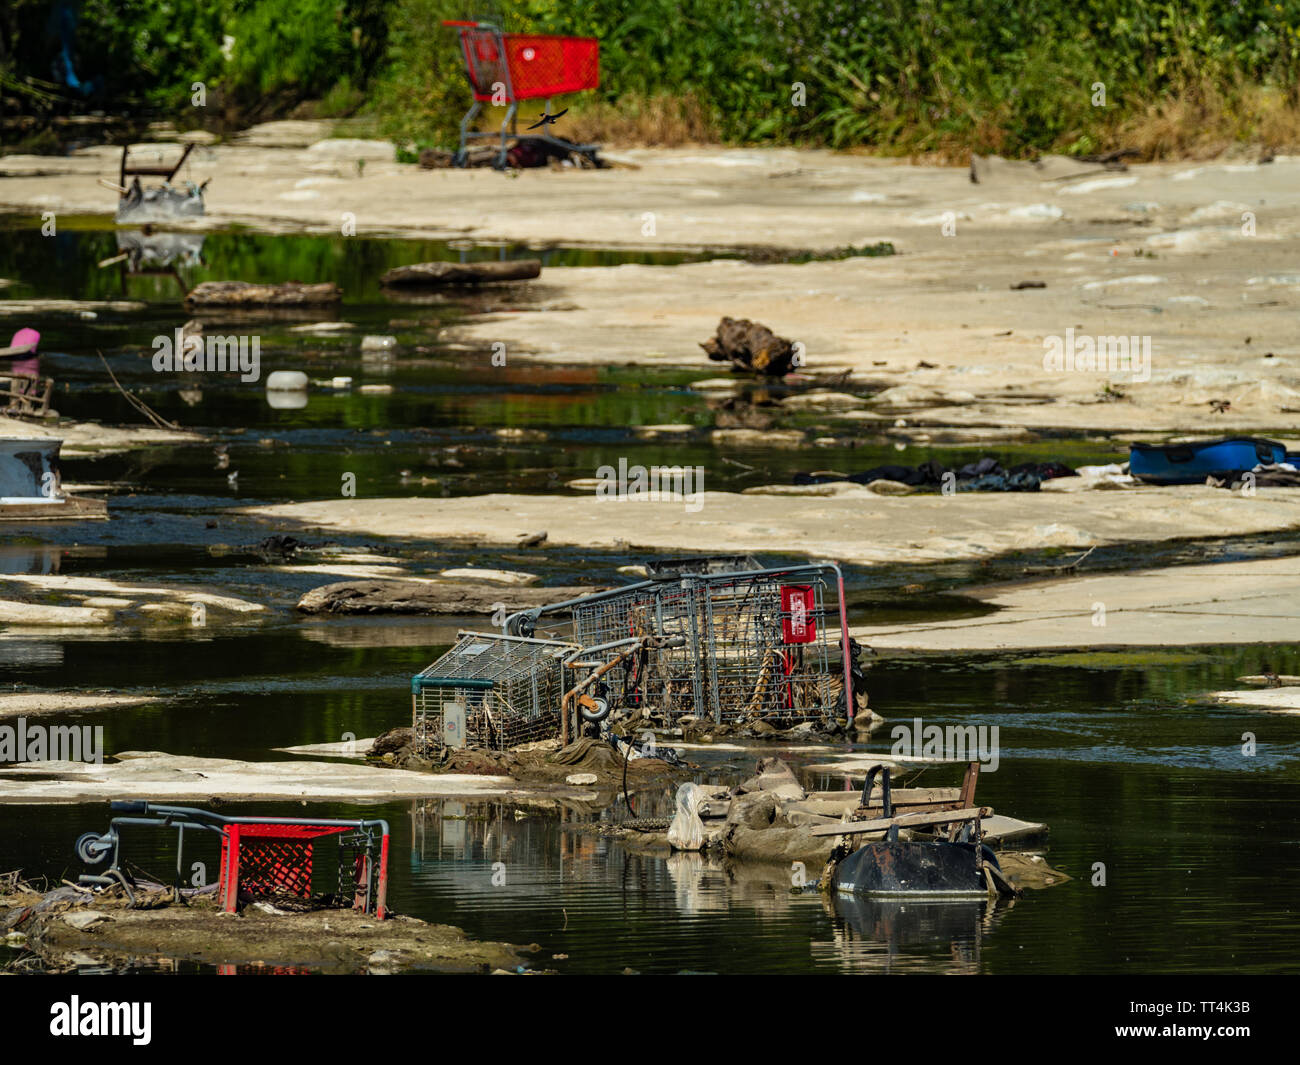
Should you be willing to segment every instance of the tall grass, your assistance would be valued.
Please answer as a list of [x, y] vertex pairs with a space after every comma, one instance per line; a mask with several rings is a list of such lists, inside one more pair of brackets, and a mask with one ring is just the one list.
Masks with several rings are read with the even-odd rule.
[[[1221, 149], [1245, 141], [1300, 145], [1300, 0], [1171, 0], [1082, 0], [1068, 5], [1056, 0], [637, 0], [583, 0], [506, 0], [502, 17], [515, 29], [596, 36], [601, 40], [602, 90], [574, 101], [573, 131], [624, 142], [679, 143], [704, 139], [805, 144], [960, 158], [971, 150], [1019, 155], [1048, 151], [1088, 154], [1124, 145], [1150, 155]], [[396, 135], [449, 143], [467, 96], [452, 33], [438, 26], [440, 18], [467, 17], [466, 6], [446, 0], [400, 0], [389, 17], [395, 45], [376, 104], [386, 127]]]
[[[602, 88], [573, 100], [568, 132], [618, 141], [669, 144], [703, 140], [805, 144], [960, 158], [970, 151], [1028, 155], [1046, 150], [1086, 154], [1133, 146], [1148, 156], [1214, 153], [1243, 143], [1300, 146], [1300, 0], [768, 0], [83, 0], [78, 45], [81, 66], [104, 74], [106, 97], [183, 109], [193, 80], [209, 80], [246, 113], [283, 111], [299, 100], [325, 98], [329, 114], [365, 105], [385, 133], [399, 142], [451, 144], [468, 96], [454, 34], [442, 20], [486, 15], [507, 30], [587, 35], [601, 39]], [[10, 0], [0, 19], [0, 71], [48, 78], [52, 43], [35, 20], [35, 0]], [[230, 61], [219, 54], [223, 33], [237, 38]]]

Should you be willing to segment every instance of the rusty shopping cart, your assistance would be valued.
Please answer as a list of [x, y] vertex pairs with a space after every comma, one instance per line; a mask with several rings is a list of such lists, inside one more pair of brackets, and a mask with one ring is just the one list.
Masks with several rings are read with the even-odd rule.
[[[469, 21], [445, 21], [442, 25], [456, 28], [472, 96], [472, 104], [460, 124], [460, 145], [454, 161], [458, 167], [468, 165], [467, 142], [472, 139], [498, 140], [499, 150], [493, 166], [504, 169], [508, 160], [507, 140], [518, 139], [517, 124], [518, 107], [521, 100], [546, 99], [546, 114], [550, 114], [551, 97], [599, 88], [599, 42], [594, 38], [512, 33], [504, 33], [492, 23]], [[499, 132], [473, 132], [469, 128], [486, 103], [507, 108]], [[545, 127], [534, 137], [566, 152], [577, 152], [595, 161], [596, 144], [577, 145], [548, 134]]]
[[842, 576], [837, 565], [823, 563], [777, 568], [758, 568], [718, 573], [684, 573], [655, 577], [629, 586], [517, 613], [506, 621], [509, 632], [530, 637], [543, 616], [570, 613], [573, 643], [580, 648], [563, 661], [579, 680], [567, 693], [561, 722], [563, 738], [568, 738], [572, 707], [588, 722], [634, 712], [670, 727], [682, 715], [739, 725], [764, 720], [782, 727], [853, 714], [852, 663]]
[[462, 630], [452, 648], [422, 672], [414, 676], [411, 682], [414, 742], [417, 751], [470, 746], [501, 750], [528, 742], [552, 738], [560, 732], [560, 711], [566, 686], [567, 671], [564, 660], [579, 649], [575, 644]]

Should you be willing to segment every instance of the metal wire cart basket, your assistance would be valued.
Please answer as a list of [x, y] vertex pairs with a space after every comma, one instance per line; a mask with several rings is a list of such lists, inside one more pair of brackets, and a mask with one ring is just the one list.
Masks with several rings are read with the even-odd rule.
[[[80, 884], [123, 888], [132, 906], [136, 906], [135, 881], [126, 868], [120, 830], [126, 826], [176, 829], [177, 833], [175, 886], [179, 895], [185, 868], [185, 834], [221, 841], [217, 903], [224, 911], [235, 914], [243, 901], [268, 900], [297, 909], [351, 907], [385, 920], [390, 829], [384, 820], [223, 816], [201, 808], [150, 803], [136, 800], [114, 800], [109, 807], [115, 815], [104, 833], [87, 832], [77, 840], [76, 853], [88, 866], [109, 862], [102, 873], [80, 875]], [[331, 839], [337, 846], [322, 854], [317, 849]]]
[[579, 648], [571, 643], [475, 632], [459, 632], [455, 646], [411, 681], [415, 749], [473, 746], [502, 750], [524, 743], [553, 737], [560, 729], [560, 710], [565, 692], [566, 671], [563, 660]]
[[[722, 572], [668, 570], [629, 586], [519, 612], [506, 620], [508, 635], [461, 633], [454, 648], [412, 680], [416, 748], [475, 745], [499, 749], [559, 735], [564, 742], [577, 733], [579, 719], [595, 723], [633, 713], [670, 728], [683, 715], [735, 724], [764, 720], [785, 728], [802, 722], [853, 716], [852, 669], [842, 577], [836, 565], [826, 563], [777, 568], [756, 568]], [[553, 618], [565, 639], [533, 639], [538, 624]]]
[[[731, 723], [764, 719], [786, 726], [835, 714], [850, 680], [835, 667], [849, 662], [842, 584], [837, 566], [821, 565], [662, 577], [575, 601], [571, 607], [574, 638], [589, 651], [636, 640], [637, 650], [603, 675], [611, 709], [637, 711], [670, 724], [682, 714]], [[841, 655], [832, 655], [831, 628], [838, 627]], [[827, 607], [828, 592], [833, 586], [839, 603], [834, 613]]]
[[[491, 23], [448, 19], [442, 25], [456, 29], [472, 98], [471, 105], [460, 124], [460, 146], [456, 157], [457, 165], [465, 166], [468, 141], [472, 139], [495, 139], [500, 143], [495, 165], [498, 169], [506, 167], [507, 137], [516, 137], [519, 101], [531, 99], [548, 99], [554, 96], [596, 89], [599, 85], [599, 42], [594, 38], [505, 33]], [[486, 102], [507, 108], [499, 133], [474, 132], [469, 128]], [[588, 156], [598, 148], [597, 144], [577, 145], [562, 141], [543, 131], [537, 138]]]

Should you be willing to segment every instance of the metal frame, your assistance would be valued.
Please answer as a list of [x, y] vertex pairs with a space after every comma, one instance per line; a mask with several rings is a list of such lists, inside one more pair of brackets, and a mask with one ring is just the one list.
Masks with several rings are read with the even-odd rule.
[[[539, 98], [534, 96], [519, 96], [516, 91], [507, 54], [504, 33], [493, 23], [468, 20], [443, 20], [443, 26], [457, 29], [467, 79], [471, 88], [472, 103], [459, 124], [460, 141], [458, 150], [453, 158], [454, 165], [462, 168], [468, 165], [467, 142], [472, 139], [498, 140], [499, 149], [493, 165], [496, 170], [506, 169], [508, 161], [507, 138], [521, 139], [517, 129], [518, 106], [520, 99]], [[474, 34], [491, 36], [495, 44], [497, 61], [492, 67], [490, 82], [499, 82], [505, 87], [507, 111], [498, 133], [470, 131], [470, 125], [482, 111], [481, 88], [486, 63], [477, 63], [470, 41]], [[540, 132], [527, 135], [569, 152], [577, 152], [591, 157], [600, 146], [593, 144], [578, 145], [550, 135], [543, 128]], [[551, 111], [548, 97], [545, 112]]]
[[453, 647], [426, 669], [412, 678], [412, 722], [415, 750], [428, 751], [440, 745], [446, 705], [456, 700], [462, 703], [467, 717], [463, 742], [503, 750], [518, 743], [549, 738], [559, 730], [561, 702], [566, 689], [565, 660], [579, 648], [570, 642], [461, 630]]
[[22, 417], [44, 418], [48, 413], [54, 382], [50, 377], [0, 372], [0, 402], [4, 403], [0, 413]]
[[[112, 858], [104, 874], [81, 874], [79, 883], [123, 887], [132, 906], [136, 904], [131, 878], [122, 871], [120, 826], [130, 825], [178, 829], [177, 858], [177, 886], [182, 876], [185, 829], [214, 832], [223, 840], [218, 896], [223, 911], [237, 912], [242, 838], [245, 829], [270, 831], [249, 832], [249, 838], [310, 840], [328, 835], [339, 835], [340, 846], [364, 847], [364, 856], [359, 857], [353, 908], [372, 914], [379, 920], [385, 920], [390, 828], [385, 820], [254, 817], [226, 817], [198, 808], [133, 801], [111, 801], [110, 810], [123, 816], [113, 817], [105, 834], [86, 833], [77, 842], [76, 853], [90, 866]], [[370, 852], [376, 831], [381, 835], [377, 867]], [[350, 829], [355, 833], [351, 838], [340, 836]]]
[[170, 184], [184, 164], [195, 147], [195, 142], [188, 142], [174, 166], [169, 166], [162, 164], [154, 166], [144, 165], [128, 166], [129, 145], [123, 146], [119, 172], [119, 186], [126, 188], [126, 176], [155, 176], [164, 178], [164, 184]]
[[[815, 689], [831, 674], [825, 593], [832, 580], [837, 594], [845, 713], [850, 721], [854, 715], [852, 659], [842, 572], [834, 562], [667, 576], [515, 613], [506, 620], [506, 631], [520, 637], [531, 636], [542, 617], [570, 612], [573, 639], [582, 649], [575, 658], [617, 648], [619, 661], [599, 667], [615, 690], [622, 681], [624, 705], [648, 705], [653, 698], [668, 721], [689, 712], [719, 722], [759, 716], [806, 717], [831, 709], [826, 700], [817, 701]], [[812, 589], [815, 638], [795, 644], [784, 638], [789, 616], [783, 590], [798, 587]], [[656, 637], [655, 644], [643, 647], [637, 662], [630, 662], [626, 642], [641, 637]], [[568, 735], [569, 705], [567, 701], [563, 734]], [[613, 694], [609, 701], [620, 706], [620, 697]]]

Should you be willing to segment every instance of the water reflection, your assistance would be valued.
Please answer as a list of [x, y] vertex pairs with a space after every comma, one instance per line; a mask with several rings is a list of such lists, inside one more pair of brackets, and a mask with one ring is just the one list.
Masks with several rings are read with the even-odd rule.
[[830, 898], [792, 888], [790, 870], [779, 864], [734, 863], [714, 855], [651, 850], [583, 830], [596, 816], [582, 804], [561, 804], [556, 808], [522, 807], [503, 801], [424, 800], [411, 803], [411, 897], [405, 907], [424, 916], [434, 906], [439, 918], [474, 924], [481, 935], [494, 935], [502, 913], [551, 951], [578, 959], [581, 971], [616, 971], [630, 964], [640, 971], [921, 971], [961, 973], [979, 970], [982, 944], [1011, 906], [969, 900], [921, 903]]
[[875, 899], [846, 894], [823, 898], [825, 907], [834, 920], [830, 940], [813, 945], [815, 953], [834, 959], [844, 971], [865, 973], [933, 970], [938, 961], [945, 972], [971, 975], [981, 971], [981, 950], [985, 939], [1016, 904], [1016, 900], [917, 900]]
[[0, 544], [0, 575], [50, 575], [60, 573], [60, 563], [63, 552], [62, 548], [42, 545], [20, 544]]

